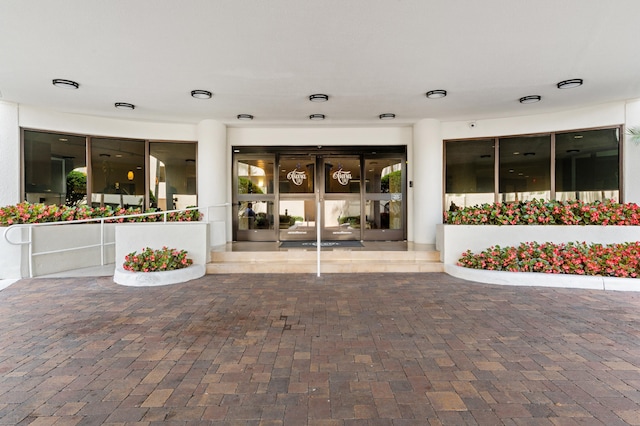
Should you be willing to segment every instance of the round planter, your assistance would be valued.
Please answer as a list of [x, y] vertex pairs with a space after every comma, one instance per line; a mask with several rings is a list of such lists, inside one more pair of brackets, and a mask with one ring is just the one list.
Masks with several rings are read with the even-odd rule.
[[115, 269], [113, 281], [121, 285], [141, 287], [150, 286], [160, 286], [180, 283], [199, 278], [205, 275], [206, 269], [206, 265], [194, 264], [186, 268], [169, 271], [145, 272], [133, 272], [125, 270], [120, 265]]

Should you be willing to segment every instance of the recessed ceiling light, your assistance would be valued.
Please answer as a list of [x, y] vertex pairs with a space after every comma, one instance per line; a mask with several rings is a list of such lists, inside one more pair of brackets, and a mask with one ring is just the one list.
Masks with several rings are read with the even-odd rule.
[[537, 154], [534, 152], [526, 152], [525, 151], [524, 156], [534, 156]]
[[565, 151], [568, 153], [576, 153], [580, 151], [579, 149], [570, 149]]
[[311, 114], [309, 117], [310, 120], [323, 120], [325, 119], [325, 115], [323, 114]]
[[391, 113], [384, 113], [379, 115], [379, 119], [384, 120], [388, 120], [393, 119], [395, 118], [395, 114]]
[[314, 94], [309, 96], [309, 100], [313, 102], [324, 102], [328, 101], [328, 95], [324, 94]]
[[71, 89], [78, 89], [80, 84], [74, 81], [63, 79], [53, 79], [52, 81], [53, 85], [60, 88]]
[[529, 96], [521, 97], [519, 100], [520, 103], [525, 104], [535, 103], [541, 101], [541, 96], [537, 95], [531, 95]]
[[66, 138], [59, 138], [59, 141], [63, 142], [67, 142], [69, 140]]
[[447, 95], [447, 91], [445, 90], [439, 89], [437, 90], [433, 90], [429, 91], [426, 93], [426, 97], [430, 99], [436, 99], [445, 97]]
[[238, 114], [237, 117], [238, 120], [253, 120], [253, 115], [247, 114]]
[[193, 90], [192, 92], [191, 90], [191, 95], [193, 98], [200, 99], [209, 99], [212, 97], [212, 93], [210, 91], [204, 90]]
[[128, 103], [121, 102], [117, 102], [114, 104], [116, 108], [120, 109], [131, 110], [135, 109], [135, 105]]
[[570, 79], [568, 80], [562, 81], [556, 84], [559, 89], [566, 89], [578, 87], [582, 85], [583, 83], [583, 79]]

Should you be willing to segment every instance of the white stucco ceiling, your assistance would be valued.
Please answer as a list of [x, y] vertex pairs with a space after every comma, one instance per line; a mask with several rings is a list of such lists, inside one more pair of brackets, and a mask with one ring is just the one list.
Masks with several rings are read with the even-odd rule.
[[[209, 117], [236, 126], [408, 125], [424, 117], [448, 121], [535, 114], [640, 97], [640, 0], [631, 0], [283, 0], [1, 0], [0, 5], [0, 100], [75, 113], [140, 120], [194, 123]], [[80, 90], [61, 90], [50, 83], [56, 77], [80, 82]], [[570, 78], [584, 78], [583, 87], [558, 91], [555, 83]], [[215, 94], [209, 101], [191, 98], [192, 89], [207, 89]], [[448, 97], [437, 100], [426, 99], [425, 92], [435, 89], [447, 89]], [[327, 103], [311, 103], [307, 97], [315, 92], [330, 95]], [[519, 97], [540, 94], [542, 102], [521, 106]], [[114, 109], [115, 101], [136, 104], [134, 112]], [[393, 123], [377, 119], [380, 113], [396, 113]], [[242, 112], [256, 117], [249, 124], [235, 119]], [[321, 122], [309, 121], [309, 114], [322, 113], [328, 118]]]

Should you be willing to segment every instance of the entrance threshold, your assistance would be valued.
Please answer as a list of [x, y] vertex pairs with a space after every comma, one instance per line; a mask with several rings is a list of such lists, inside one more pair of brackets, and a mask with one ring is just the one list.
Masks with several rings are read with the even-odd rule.
[[[428, 252], [435, 251], [435, 244], [420, 244], [404, 241], [358, 241], [361, 245], [352, 247], [324, 245], [326, 243], [334, 243], [340, 241], [322, 241], [321, 250], [345, 249], [359, 251], [392, 251], [419, 252], [424, 251]], [[223, 245], [212, 247], [212, 252], [269, 252], [299, 250], [316, 250], [316, 246], [312, 245], [299, 247], [292, 247], [282, 246], [282, 242], [254, 242], [240, 241], [238, 242], [231, 242]]]

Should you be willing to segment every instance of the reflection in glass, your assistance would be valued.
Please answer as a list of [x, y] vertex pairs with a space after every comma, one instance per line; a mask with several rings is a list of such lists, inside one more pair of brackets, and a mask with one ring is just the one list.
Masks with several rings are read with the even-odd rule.
[[403, 222], [402, 213], [402, 200], [366, 200], [366, 217], [367, 229], [402, 229]]
[[446, 162], [445, 203], [445, 208], [465, 207], [483, 203], [492, 203], [494, 199], [494, 166], [494, 139], [485, 140], [451, 141], [445, 143]]
[[381, 158], [379, 159], [365, 159], [365, 166], [366, 188], [366, 193], [402, 193], [402, 163], [400, 159], [388, 158]]
[[306, 200], [281, 200], [279, 210], [279, 225], [281, 232], [284, 236], [293, 238], [304, 237], [308, 239], [315, 239], [316, 233], [316, 208], [314, 199]]
[[92, 188], [92, 206], [131, 207], [143, 207], [145, 191], [145, 141], [102, 138], [93, 138], [91, 142]]
[[343, 234], [354, 234], [354, 230], [358, 230], [358, 236], [361, 225], [360, 220], [360, 200], [324, 200], [324, 219], [325, 229], [337, 236]]
[[196, 143], [181, 143], [153, 142], [149, 144], [150, 156], [149, 183], [151, 183], [150, 192], [150, 207], [166, 210], [182, 209], [197, 205], [196, 187]]
[[249, 201], [239, 202], [237, 211], [238, 221], [238, 230], [261, 229], [274, 229], [274, 218], [273, 214], [274, 208], [274, 202], [260, 201], [253, 202]]
[[556, 198], [563, 200], [573, 200], [578, 199], [589, 202], [608, 199], [619, 200], [619, 129], [602, 129], [597, 130], [560, 133], [556, 134], [556, 165], [555, 170]]
[[539, 135], [537, 136], [527, 136], [508, 138], [500, 138], [499, 143], [499, 191], [501, 195], [502, 201], [526, 201], [534, 199], [549, 200], [551, 187], [550, 170], [550, 158], [551, 154], [550, 143], [550, 135]]
[[280, 158], [279, 171], [279, 189], [281, 193], [314, 193], [314, 187], [315, 157], [309, 156], [291, 157], [283, 156]]
[[86, 137], [33, 131], [26, 130], [24, 134], [24, 177], [26, 202], [75, 206], [87, 203]]
[[238, 194], [269, 194], [273, 193], [273, 160], [270, 158], [266, 159], [239, 159], [237, 164], [238, 166]]
[[325, 171], [325, 193], [360, 193], [360, 183], [361, 179], [360, 172], [360, 162], [359, 157], [332, 157], [324, 163]]

